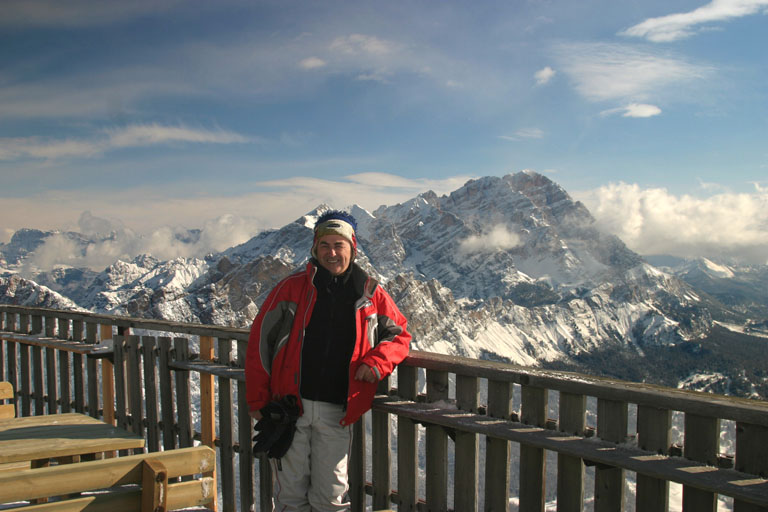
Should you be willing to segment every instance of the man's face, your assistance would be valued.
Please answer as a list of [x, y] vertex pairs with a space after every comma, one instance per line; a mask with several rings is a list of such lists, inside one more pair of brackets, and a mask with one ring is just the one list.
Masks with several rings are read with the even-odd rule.
[[318, 241], [316, 250], [317, 258], [321, 266], [327, 270], [333, 275], [339, 275], [346, 271], [350, 264], [352, 255], [352, 247], [349, 241], [340, 235], [331, 234], [321, 237]]

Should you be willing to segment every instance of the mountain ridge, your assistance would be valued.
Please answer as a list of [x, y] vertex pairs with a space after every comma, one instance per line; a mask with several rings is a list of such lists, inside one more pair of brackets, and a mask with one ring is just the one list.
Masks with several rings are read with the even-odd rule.
[[[674, 345], [706, 337], [714, 325], [710, 305], [718, 302], [673, 273], [652, 266], [615, 236], [599, 232], [589, 210], [546, 176], [528, 171], [499, 177], [478, 178], [444, 196], [427, 191], [403, 203], [379, 207], [372, 213], [356, 205], [349, 208], [358, 221], [359, 264], [383, 283], [410, 321], [409, 328], [414, 334], [414, 348], [451, 354], [499, 359], [533, 366], [612, 346], [642, 355], [644, 347]], [[281, 279], [307, 263], [315, 219], [331, 206], [322, 204], [282, 227], [264, 231], [243, 243], [204, 258], [179, 258], [163, 261], [146, 255], [114, 263], [102, 271], [68, 268], [38, 272], [11, 288], [6, 283], [15, 276], [11, 268], [0, 276], [0, 301], [14, 303], [43, 295], [18, 290], [46, 287], [49, 305], [60, 295], [62, 303], [97, 312], [241, 327], [248, 327], [265, 295]]]

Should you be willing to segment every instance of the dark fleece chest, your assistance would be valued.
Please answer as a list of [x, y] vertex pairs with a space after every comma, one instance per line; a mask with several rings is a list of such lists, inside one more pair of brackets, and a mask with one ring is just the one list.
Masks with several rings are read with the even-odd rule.
[[333, 403], [344, 404], [346, 400], [349, 377], [349, 365], [354, 347], [356, 334], [354, 305], [357, 295], [349, 275], [334, 277], [320, 267], [314, 281], [317, 292], [317, 298], [310, 321], [306, 329], [302, 349], [301, 394], [305, 398]]

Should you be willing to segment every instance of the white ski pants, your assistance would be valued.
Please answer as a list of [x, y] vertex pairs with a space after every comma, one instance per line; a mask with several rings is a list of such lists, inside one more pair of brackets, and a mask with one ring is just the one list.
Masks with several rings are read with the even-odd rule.
[[327, 512], [349, 510], [350, 504], [347, 498], [348, 484], [347, 467], [352, 438], [352, 430], [350, 426], [343, 427], [339, 423], [345, 414], [342, 406], [324, 402], [302, 399], [303, 415], [299, 417], [293, 441], [287, 453], [280, 461], [280, 470], [276, 461], [272, 459], [273, 483], [273, 502], [275, 511]]

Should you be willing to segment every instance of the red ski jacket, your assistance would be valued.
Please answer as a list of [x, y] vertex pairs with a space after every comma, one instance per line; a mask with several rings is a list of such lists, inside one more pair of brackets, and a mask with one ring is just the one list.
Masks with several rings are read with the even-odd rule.
[[[289, 395], [300, 397], [302, 344], [305, 330], [311, 317], [317, 294], [313, 281], [317, 268], [311, 261], [304, 270], [293, 274], [283, 280], [271, 291], [253, 322], [250, 333], [245, 366], [247, 403], [251, 412], [264, 407], [269, 401]], [[370, 407], [378, 384], [355, 380], [354, 376], [361, 363], [372, 368], [380, 380], [389, 375], [408, 354], [411, 336], [407, 331], [407, 321], [385, 290], [353, 263], [353, 272], [358, 273], [355, 281], [360, 282], [359, 297], [355, 304], [356, 334], [355, 345], [349, 366], [349, 379], [346, 414], [340, 423], [346, 425], [354, 424]]]

